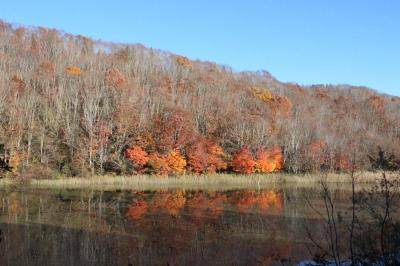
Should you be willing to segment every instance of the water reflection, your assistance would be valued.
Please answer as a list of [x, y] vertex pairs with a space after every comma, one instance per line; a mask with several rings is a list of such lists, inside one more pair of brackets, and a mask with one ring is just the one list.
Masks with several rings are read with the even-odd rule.
[[[305, 195], [311, 195], [312, 191], [304, 189], [286, 189], [284, 190], [241, 190], [224, 192], [192, 191], [179, 190], [150, 192], [130, 191], [94, 191], [66, 190], [56, 191], [4, 190], [0, 191], [0, 265], [205, 265], [279, 265], [287, 259], [289, 264], [301, 258], [309, 257], [305, 244], [304, 226], [312, 224], [315, 231], [320, 230], [320, 223], [304, 205]], [[318, 198], [314, 196], [314, 203], [318, 206]]]
[[141, 219], [143, 215], [159, 213], [165, 213], [176, 217], [181, 212], [192, 217], [201, 218], [210, 217], [215, 219], [221, 214], [223, 210], [235, 210], [242, 213], [247, 212], [260, 212], [264, 214], [273, 214], [278, 215], [282, 213], [282, 197], [279, 192], [269, 190], [259, 191], [245, 190], [228, 193], [213, 192], [209, 193], [205, 192], [185, 192], [181, 190], [175, 191], [166, 191], [156, 192], [150, 196], [143, 194], [137, 196], [127, 208], [127, 216], [133, 220], [137, 220]]

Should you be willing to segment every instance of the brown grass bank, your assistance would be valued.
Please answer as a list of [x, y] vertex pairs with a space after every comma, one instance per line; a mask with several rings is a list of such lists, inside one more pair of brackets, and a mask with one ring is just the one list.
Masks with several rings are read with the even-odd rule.
[[[176, 188], [189, 189], [224, 190], [251, 188], [255, 189], [260, 188], [279, 188], [287, 186], [300, 187], [313, 187], [317, 186], [319, 182], [323, 180], [328, 183], [330, 187], [350, 188], [351, 180], [349, 174], [317, 174], [295, 175], [277, 173], [272, 174], [258, 174], [246, 175], [224, 174], [190, 175], [185, 175], [173, 177], [162, 177], [145, 175], [129, 176], [105, 176], [77, 177], [73, 178], [61, 177], [53, 179], [33, 179], [29, 181], [29, 185], [36, 188], [73, 189], [91, 189], [98, 190], [121, 189], [153, 190], [162, 189], [172, 189]], [[375, 183], [380, 176], [380, 173], [365, 172], [361, 172], [357, 174], [359, 186], [365, 186]], [[18, 184], [18, 181], [10, 179], [1, 179], [0, 184], [4, 186]], [[396, 174], [389, 174], [388, 176], [394, 178]]]

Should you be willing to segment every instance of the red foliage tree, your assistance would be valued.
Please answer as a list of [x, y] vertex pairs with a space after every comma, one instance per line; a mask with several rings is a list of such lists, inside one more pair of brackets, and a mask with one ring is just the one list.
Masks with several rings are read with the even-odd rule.
[[187, 162], [189, 169], [195, 173], [204, 173], [206, 172], [211, 173], [215, 173], [216, 171], [223, 170], [227, 168], [227, 164], [224, 160], [224, 152], [222, 148], [216, 143], [214, 141], [202, 138], [197, 138], [195, 142], [191, 143], [187, 148], [187, 156], [188, 160]]
[[224, 159], [225, 155], [223, 150], [222, 147], [213, 141], [212, 140], [208, 140], [206, 145], [207, 147], [207, 151], [208, 155], [207, 160], [208, 158], [208, 166], [207, 171], [211, 173], [213, 173], [220, 170], [224, 170], [227, 169], [227, 164], [225, 160]]
[[187, 164], [190, 170], [195, 173], [203, 173], [207, 171], [209, 163], [206, 144], [204, 140], [202, 139], [197, 139], [194, 143], [190, 144], [187, 149]]
[[242, 148], [234, 152], [233, 156], [232, 157], [232, 168], [234, 172], [244, 174], [250, 174], [255, 172], [255, 169], [256, 163], [248, 147], [247, 146], [243, 146]]
[[125, 157], [133, 163], [134, 163], [135, 167], [140, 169], [144, 167], [147, 163], [149, 159], [147, 152], [142, 149], [141, 147], [137, 146], [133, 146], [133, 147], [126, 149], [124, 153]]

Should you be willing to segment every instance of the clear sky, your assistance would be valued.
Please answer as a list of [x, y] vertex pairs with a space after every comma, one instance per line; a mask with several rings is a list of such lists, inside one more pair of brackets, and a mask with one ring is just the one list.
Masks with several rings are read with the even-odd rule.
[[197, 0], [157, 0], [127, 1], [115, 0], [101, 1], [78, 0], [60, 1], [48, 0], [22, 1], [14, 0], [1, 2], [0, 17], [8, 22], [61, 29], [69, 33], [86, 35], [95, 39], [128, 43], [141, 43], [149, 47], [159, 48], [187, 56], [193, 59], [207, 60], [231, 66], [236, 70], [267, 70], [281, 81], [293, 81], [301, 84], [322, 83], [347, 83], [355, 85], [365, 85], [384, 92], [400, 96], [400, 0]]

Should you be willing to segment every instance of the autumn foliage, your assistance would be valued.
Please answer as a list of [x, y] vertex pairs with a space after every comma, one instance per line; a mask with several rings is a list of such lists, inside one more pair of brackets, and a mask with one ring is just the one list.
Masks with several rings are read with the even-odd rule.
[[67, 67], [66, 66], [65, 71], [66, 73], [72, 76], [77, 76], [81, 74], [81, 69], [79, 67], [72, 65], [71, 65]]
[[148, 208], [148, 205], [146, 201], [142, 200], [140, 200], [133, 202], [128, 208], [127, 213], [126, 215], [131, 218], [131, 219], [136, 220], [140, 219], [146, 212]]
[[263, 148], [262, 148], [257, 151], [256, 160], [255, 171], [261, 173], [269, 173], [281, 170], [283, 167], [283, 158], [282, 151], [280, 147], [274, 147], [274, 148], [267, 150]]
[[191, 62], [188, 58], [181, 56], [177, 56], [176, 59], [177, 63], [183, 66], [191, 66]]
[[[186, 150], [186, 157], [180, 151], [175, 149], [170, 151], [164, 155], [154, 152], [149, 154], [139, 146], [135, 145], [125, 150], [124, 154], [125, 158], [135, 165], [136, 170], [144, 169], [153, 174], [158, 175], [179, 175], [188, 172], [199, 174], [212, 173], [227, 170], [228, 166], [228, 156], [226, 156], [221, 146], [214, 142], [203, 138], [200, 138], [189, 144]], [[281, 149], [277, 146], [270, 149], [266, 149], [262, 148], [257, 150], [256, 157], [253, 157], [249, 148], [245, 146], [233, 153], [231, 163], [231, 167], [234, 172], [243, 174], [258, 173], [269, 173], [281, 170], [283, 167], [283, 157]]]
[[181, 154], [180, 152], [176, 150], [173, 150], [169, 152], [165, 159], [165, 161], [173, 174], [183, 174], [185, 171], [186, 164], [187, 164], [185, 159]]
[[227, 168], [227, 164], [224, 160], [224, 151], [219, 145], [214, 142], [210, 140], [202, 139], [198, 139], [188, 147], [187, 151], [188, 163], [187, 161], [188, 166], [192, 172], [197, 173], [214, 173], [221, 170], [225, 170]]
[[272, 190], [247, 190], [234, 191], [233, 193], [210, 192], [195, 191], [197, 192], [187, 192], [182, 190], [166, 191], [160, 191], [154, 192], [151, 197], [146, 197], [141, 193], [137, 194], [130, 204], [126, 208], [125, 216], [136, 222], [144, 217], [147, 213], [152, 214], [162, 213], [175, 217], [184, 212], [191, 217], [195, 217], [197, 221], [204, 220], [202, 221], [215, 219], [225, 211], [234, 208], [238, 210], [242, 213], [251, 212], [255, 211], [275, 215], [281, 214], [283, 210], [283, 198], [280, 192]]
[[165, 157], [157, 153], [151, 153], [149, 157], [148, 163], [150, 171], [151, 174], [160, 175], [168, 175], [171, 171], [171, 169], [168, 164]]
[[208, 157], [206, 145], [204, 142], [200, 140], [194, 143], [188, 147], [187, 152], [188, 161], [187, 163], [190, 169], [195, 173], [202, 173], [207, 171], [208, 167]]
[[377, 144], [400, 158], [400, 99], [367, 88], [348, 85], [328, 85], [320, 84], [307, 86], [279, 81], [266, 71], [250, 72], [237, 72], [227, 66], [191, 59], [171, 53], [136, 45], [114, 44], [44, 28], [22, 27], [0, 21], [0, 145], [6, 148], [0, 153], [10, 159], [16, 150], [20, 158], [17, 172], [27, 171], [36, 164], [69, 175], [103, 174], [107, 172], [126, 174], [180, 175], [186, 173], [203, 174], [221, 172], [230, 172], [246, 174], [285, 171], [296, 173], [311, 171], [348, 171], [353, 150], [356, 154], [359, 169], [370, 169], [368, 155], [375, 151]]
[[142, 167], [146, 165], [149, 159], [148, 156], [147, 152], [138, 146], [134, 146], [131, 148], [129, 148], [125, 150], [125, 157], [139, 167]]
[[222, 147], [216, 143], [212, 141], [208, 141], [207, 143], [207, 147], [208, 157], [207, 155], [208, 164], [207, 171], [211, 173], [214, 173], [218, 171], [225, 170], [227, 169], [228, 165], [226, 161], [225, 162], [226, 156]]
[[258, 192], [251, 190], [241, 190], [243, 191], [238, 191], [234, 193], [230, 199], [231, 203], [233, 204], [242, 212], [257, 208], [258, 209], [264, 211], [268, 210], [271, 214], [273, 213], [277, 214], [282, 212], [282, 197], [280, 193], [275, 191], [270, 190], [266, 190]]
[[232, 157], [232, 168], [234, 172], [244, 174], [250, 174], [255, 172], [256, 168], [255, 168], [257, 164], [252, 155], [250, 149], [246, 146], [245, 146], [240, 149], [234, 152], [234, 153]]

